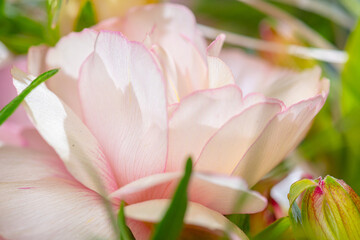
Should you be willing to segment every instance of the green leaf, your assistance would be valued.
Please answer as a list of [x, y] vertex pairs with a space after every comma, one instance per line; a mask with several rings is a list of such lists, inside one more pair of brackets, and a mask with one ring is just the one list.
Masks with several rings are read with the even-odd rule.
[[95, 10], [91, 1], [90, 0], [86, 0], [88, 1], [85, 1], [79, 13], [79, 15], [75, 25], [75, 31], [80, 31], [84, 29], [92, 26], [96, 24], [97, 20], [96, 22]]
[[289, 217], [285, 217], [279, 219], [270, 225], [254, 237], [253, 240], [261, 240], [263, 239], [272, 240], [291, 239], [290, 234], [291, 236], [291, 225]]
[[187, 194], [187, 190], [190, 178], [192, 171], [192, 161], [189, 157], [186, 163], [185, 173], [178, 186], [168, 209], [160, 223], [156, 227], [152, 239], [155, 240], [161, 240], [165, 239], [170, 240], [175, 240], [179, 237], [182, 230], [184, 224], [183, 221], [186, 212], [188, 199]]
[[292, 184], [290, 188], [290, 191], [288, 197], [290, 206], [291, 206], [301, 193], [310, 187], [318, 186], [317, 185], [317, 183], [312, 180], [308, 179], [303, 179]]
[[29, 93], [39, 85], [54, 75], [60, 70], [58, 69], [53, 69], [41, 74], [35, 79], [31, 82], [29, 86], [25, 89], [16, 97], [0, 111], [0, 126], [4, 123], [6, 119], [10, 117], [11, 115], [17, 108]]
[[124, 207], [125, 204], [123, 200], [122, 202], [121, 200], [120, 207], [118, 214], [118, 225], [120, 233], [120, 240], [135, 240], [135, 239], [131, 231], [126, 224], [125, 220]]

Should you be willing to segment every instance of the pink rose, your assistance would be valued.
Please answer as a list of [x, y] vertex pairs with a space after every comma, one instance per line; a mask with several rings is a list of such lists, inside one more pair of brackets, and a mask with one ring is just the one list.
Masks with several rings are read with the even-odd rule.
[[[228, 229], [239, 238], [247, 239], [245, 235], [221, 214], [251, 213], [263, 210], [267, 200], [257, 193], [247, 189], [247, 185], [253, 185], [282, 160], [303, 138], [313, 118], [324, 104], [328, 91], [328, 80], [320, 80], [320, 73], [318, 69], [300, 73], [285, 72], [248, 57], [241, 53], [230, 53], [219, 56], [224, 38], [222, 34], [206, 49], [205, 42], [197, 29], [194, 17], [189, 10], [179, 5], [164, 4], [146, 6], [133, 9], [123, 18], [106, 20], [93, 29], [71, 34], [61, 39], [54, 48], [37, 47], [30, 50], [28, 60], [28, 70], [30, 74], [37, 75], [48, 68], [61, 67], [61, 71], [45, 85], [41, 85], [26, 98], [25, 106], [36, 128], [48, 144], [53, 147], [58, 155], [6, 147], [0, 150], [0, 236], [11, 239], [86, 239], [90, 237], [115, 238], [101, 201], [101, 195], [108, 197], [113, 201], [115, 212], [121, 198], [127, 203], [125, 210], [129, 225], [137, 239], [145, 239], [150, 235], [151, 226], [142, 222], [158, 222], [168, 205], [187, 156], [193, 156], [195, 170], [189, 190], [190, 201], [185, 223], [212, 231], [224, 231]], [[13, 73], [15, 87], [21, 92], [34, 77], [14, 68]], [[239, 195], [246, 198], [241, 206], [234, 207]], [[99, 187], [98, 177], [106, 189]], [[229, 68], [225, 61], [232, 61]]]

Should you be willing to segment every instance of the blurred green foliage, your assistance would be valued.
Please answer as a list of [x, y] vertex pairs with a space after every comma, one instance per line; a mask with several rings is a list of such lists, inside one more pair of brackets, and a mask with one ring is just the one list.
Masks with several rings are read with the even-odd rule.
[[76, 22], [75, 29], [73, 30], [78, 31], [80, 31], [84, 29], [85, 28], [90, 27], [96, 24], [97, 22], [95, 15], [95, 12], [93, 4], [90, 0], [86, 0], [83, 4], [80, 10], [79, 16]]

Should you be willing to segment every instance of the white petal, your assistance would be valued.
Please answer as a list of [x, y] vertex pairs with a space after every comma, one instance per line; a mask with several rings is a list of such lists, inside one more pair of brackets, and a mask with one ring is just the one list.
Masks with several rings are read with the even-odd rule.
[[[67, 168], [75, 178], [91, 189], [96, 190], [98, 182], [94, 178], [94, 174], [100, 174], [100, 178], [102, 179], [108, 190], [117, 189], [110, 167], [103, 154], [97, 141], [87, 128], [70, 108], [65, 105], [55, 94], [48, 90], [44, 84], [42, 84], [32, 91], [25, 99], [25, 107], [33, 121], [35, 126], [47, 143], [53, 147], [65, 164]], [[33, 77], [25, 74], [18, 69], [14, 68], [12, 72], [14, 79], [14, 84], [19, 93], [28, 86]]]

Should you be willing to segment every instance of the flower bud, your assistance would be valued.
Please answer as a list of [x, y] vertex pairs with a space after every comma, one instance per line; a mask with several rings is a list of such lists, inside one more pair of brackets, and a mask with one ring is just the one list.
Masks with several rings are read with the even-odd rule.
[[360, 197], [356, 194], [354, 190], [343, 181], [330, 176], [326, 176], [325, 179], [319, 178], [313, 181], [314, 185], [307, 187], [302, 198], [301, 209], [301, 223], [303, 232], [308, 239], [314, 239], [318, 240], [323, 239], [332, 239], [336, 240], [349, 239], [360, 239]]

